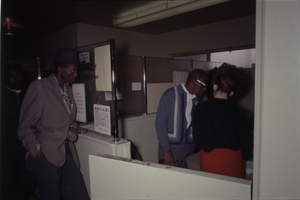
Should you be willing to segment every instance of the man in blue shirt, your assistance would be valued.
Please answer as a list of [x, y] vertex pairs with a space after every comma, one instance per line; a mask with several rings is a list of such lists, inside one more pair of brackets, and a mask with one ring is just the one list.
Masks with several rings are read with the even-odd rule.
[[78, 136], [76, 118], [77, 109], [74, 100], [72, 89], [69, 84], [76, 80], [79, 62], [79, 58], [77, 50], [66, 48], [59, 48], [56, 52], [54, 61], [56, 68], [55, 73], [43, 79], [32, 82], [29, 87], [21, 107], [20, 116], [20, 122], [18, 132], [19, 137], [27, 151], [26, 157], [27, 167], [34, 175], [37, 179], [39, 192], [42, 200], [52, 200], [57, 199], [72, 200], [76, 199], [85, 200], [89, 199], [88, 195], [79, 167], [79, 161], [74, 144]]
[[163, 164], [185, 168], [187, 168], [186, 157], [193, 154], [195, 146], [193, 142], [191, 122], [192, 122], [192, 109], [198, 102], [198, 97], [201, 96], [206, 89], [207, 79], [206, 73], [200, 69], [195, 69], [189, 74], [186, 82], [175, 87], [167, 89], [162, 96], [158, 107], [155, 125], [159, 143], [158, 159], [161, 159]]

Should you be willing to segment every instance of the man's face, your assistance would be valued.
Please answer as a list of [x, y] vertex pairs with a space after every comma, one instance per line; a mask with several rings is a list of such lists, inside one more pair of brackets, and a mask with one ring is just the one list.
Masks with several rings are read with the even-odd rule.
[[205, 86], [202, 84], [203, 83], [206, 84], [207, 85], [207, 80], [207, 78], [205, 77], [201, 78], [203, 79], [198, 79], [202, 82], [201, 84], [199, 81], [198, 83], [196, 79], [197, 85], [195, 88], [195, 92], [194, 94], [199, 97], [200, 96], [206, 91], [206, 87], [208, 86]]
[[64, 67], [62, 67], [62, 70], [61, 75], [63, 79], [66, 83], [71, 83], [75, 81], [75, 79], [77, 76], [78, 65], [74, 64], [70, 64]]
[[6, 80], [6, 84], [8, 88], [16, 90], [21, 90], [23, 86], [22, 84], [23, 78], [20, 71], [16, 69], [13, 69], [9, 71], [8, 76]]

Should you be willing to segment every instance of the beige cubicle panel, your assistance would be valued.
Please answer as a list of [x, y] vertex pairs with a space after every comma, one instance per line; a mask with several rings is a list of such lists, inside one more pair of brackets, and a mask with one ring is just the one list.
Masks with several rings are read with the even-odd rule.
[[173, 82], [169, 83], [148, 83], [147, 86], [147, 109], [149, 114], [151, 113], [155, 113], [157, 112], [157, 108], [160, 100], [160, 98], [165, 91], [169, 88], [173, 87]]
[[211, 200], [230, 199], [243, 199], [247, 200], [251, 198], [251, 181], [247, 180], [207, 173], [199, 171], [185, 169], [147, 162], [140, 161], [101, 154], [96, 155], [90, 155], [89, 159], [91, 187], [91, 200], [106, 199], [207, 199]]

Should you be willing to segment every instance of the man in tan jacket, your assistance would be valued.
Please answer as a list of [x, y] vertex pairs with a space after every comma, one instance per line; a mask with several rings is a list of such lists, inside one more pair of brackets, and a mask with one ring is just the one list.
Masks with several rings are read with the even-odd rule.
[[79, 169], [79, 162], [73, 142], [77, 139], [76, 108], [71, 87], [67, 84], [74, 82], [77, 75], [79, 61], [78, 52], [72, 49], [66, 48], [59, 48], [56, 52], [54, 61], [56, 70], [55, 73], [46, 78], [32, 82], [29, 87], [21, 107], [18, 134], [19, 138], [27, 150], [26, 158], [27, 167], [35, 176], [38, 182], [38, 187], [40, 194], [42, 200], [46, 199], [53, 200], [60, 199], [69, 200], [78, 199], [82, 200], [89, 199], [81, 173]]

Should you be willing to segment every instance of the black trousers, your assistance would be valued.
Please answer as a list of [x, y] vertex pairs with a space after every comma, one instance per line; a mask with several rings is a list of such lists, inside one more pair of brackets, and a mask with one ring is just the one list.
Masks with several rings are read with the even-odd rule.
[[46, 158], [42, 152], [38, 160], [37, 160], [31, 156], [28, 157], [27, 162], [27, 168], [33, 173], [37, 180], [39, 192], [42, 200], [77, 200], [89, 200], [89, 198], [84, 182], [82, 175], [80, 171], [73, 160], [73, 158], [66, 142], [66, 162], [62, 167], [58, 167], [51, 164]]

